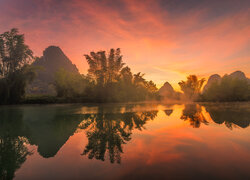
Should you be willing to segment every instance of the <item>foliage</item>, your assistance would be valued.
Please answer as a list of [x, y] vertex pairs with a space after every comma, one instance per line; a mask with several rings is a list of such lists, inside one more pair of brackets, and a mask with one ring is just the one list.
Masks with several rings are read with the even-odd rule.
[[91, 84], [89, 78], [83, 75], [80, 75], [80, 74], [67, 71], [65, 69], [61, 69], [55, 73], [55, 79], [54, 83], [58, 97], [74, 97], [86, 95], [87, 88], [90, 88]]
[[214, 82], [213, 84], [204, 91], [201, 97], [201, 100], [206, 101], [245, 101], [250, 100], [250, 84], [248, 80], [246, 79], [241, 79], [225, 75], [221, 80], [221, 81]]
[[26, 95], [24, 101], [23, 99], [22, 103], [27, 104], [44, 104], [59, 103], [58, 100], [59, 99], [55, 96], [47, 95]]
[[29, 63], [33, 58], [33, 53], [25, 43], [24, 45], [24, 35], [22, 34], [17, 34], [19, 33], [18, 29], [13, 28], [13, 29], [4, 33], [0, 35], [0, 75], [4, 77], [5, 77], [14, 72], [21, 69], [24, 65]]
[[133, 101], [140, 101], [149, 99], [153, 99], [157, 97], [157, 89], [155, 84], [151, 81], [147, 81], [143, 78], [144, 74], [138, 73], [133, 75], [130, 68], [127, 66], [124, 67], [125, 63], [123, 63], [122, 58], [121, 52], [119, 48], [115, 49], [111, 49], [108, 53], [104, 51], [95, 52], [91, 52], [90, 55], [85, 55], [86, 60], [89, 65], [88, 73], [95, 83], [95, 85], [92, 93], [96, 101], [107, 102]]
[[0, 35], [0, 104], [7, 103], [15, 103], [20, 101], [24, 97], [26, 85], [34, 79], [35, 75], [35, 68], [27, 64], [33, 59], [32, 52], [27, 45], [24, 44], [24, 34], [18, 34], [18, 29], [11, 29], [11, 31], [4, 33]]
[[119, 74], [124, 64], [122, 61], [122, 56], [119, 54], [121, 53], [119, 48], [115, 49], [117, 50], [111, 49], [108, 55], [108, 58], [105, 51], [94, 52], [90, 52], [90, 55], [84, 55], [89, 65], [89, 67], [88, 72], [91, 77], [96, 80], [97, 84], [100, 85], [104, 86], [105, 84], [114, 82], [118, 80]]
[[187, 77], [187, 81], [182, 81], [178, 83], [181, 88], [181, 89], [184, 93], [185, 97], [190, 100], [195, 100], [198, 96], [201, 90], [202, 86], [205, 81], [205, 79], [203, 78], [199, 80], [197, 76], [195, 75], [190, 75]]
[[30, 83], [35, 77], [36, 73], [36, 68], [30, 66], [30, 65], [26, 65], [22, 67], [22, 69], [17, 70], [14, 72], [8, 75], [7, 77], [0, 79], [0, 104], [9, 103], [16, 103], [21, 101], [25, 94], [25, 88], [29, 82]]

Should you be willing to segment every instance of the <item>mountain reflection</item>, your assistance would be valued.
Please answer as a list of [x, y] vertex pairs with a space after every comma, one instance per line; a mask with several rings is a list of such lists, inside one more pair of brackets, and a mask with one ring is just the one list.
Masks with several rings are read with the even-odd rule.
[[165, 114], [168, 116], [169, 116], [173, 113], [173, 109], [166, 109], [168, 110], [164, 110]]
[[157, 116], [158, 111], [138, 112], [113, 113], [104, 113], [103, 109], [99, 109], [97, 114], [92, 114], [87, 120], [82, 122], [80, 126], [81, 129], [86, 129], [87, 139], [88, 137], [88, 143], [83, 151], [82, 155], [87, 155], [89, 159], [93, 159], [93, 158], [104, 161], [105, 157], [106, 151], [108, 151], [109, 159], [111, 163], [121, 163], [121, 153], [123, 153], [122, 145], [131, 140], [132, 129], [142, 130], [144, 125], [147, 121], [152, 120]]
[[[0, 179], [13, 179], [15, 175], [15, 171], [20, 168], [28, 156], [32, 154], [27, 147], [28, 144], [37, 146], [37, 151], [42, 157], [47, 158], [53, 157], [59, 152], [61, 148], [68, 140], [79, 128], [85, 130], [88, 141], [82, 153], [90, 159], [104, 160], [108, 159], [112, 163], [121, 163], [121, 157], [124, 145], [131, 140], [132, 136], [133, 130], [143, 130], [147, 122], [156, 118], [158, 113], [157, 107], [148, 106], [146, 107], [139, 105], [136, 106], [130, 105], [120, 107], [111, 105], [107, 107], [103, 106], [93, 106], [93, 107], [77, 105], [58, 105], [54, 106], [39, 106], [35, 107], [29, 106], [19, 107], [0, 107]], [[189, 122], [192, 127], [199, 128], [203, 124], [207, 125], [213, 122], [217, 124], [225, 126], [231, 129], [235, 127], [247, 128], [250, 124], [250, 112], [249, 105], [230, 104], [226, 105], [206, 104], [202, 106], [198, 104], [186, 104], [181, 113], [177, 114], [179, 106], [168, 108], [164, 105], [163, 114], [159, 112], [159, 116], [169, 117], [170, 116], [178, 121], [179, 116], [183, 120]]]
[[179, 118], [185, 121], [189, 121], [190, 125], [195, 128], [199, 128], [202, 123], [206, 125], [208, 124], [208, 121], [207, 121], [202, 113], [202, 109], [200, 105], [196, 104], [185, 104], [185, 107], [182, 113], [182, 116]]

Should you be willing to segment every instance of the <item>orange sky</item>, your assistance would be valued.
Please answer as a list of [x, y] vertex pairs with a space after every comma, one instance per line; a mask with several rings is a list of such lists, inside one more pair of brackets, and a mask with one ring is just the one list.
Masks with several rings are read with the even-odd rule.
[[93, 50], [107, 50], [110, 48], [121, 48], [125, 63], [130, 66], [133, 72], [141, 72], [145, 73], [148, 80], [152, 80], [159, 86], [168, 81], [176, 87], [178, 82], [190, 74], [196, 74], [201, 77], [206, 77], [214, 73], [222, 75], [226, 73], [230, 73], [236, 70], [243, 70], [249, 78], [250, 71], [250, 1], [246, 0], [170, 0], [119, 0], [115, 1], [111, 0], [87, 0], [83, 1], [77, 0], [0, 0], [0, 33], [4, 32], [14, 27], [19, 28], [20, 32], [25, 34], [26, 42], [34, 52], [36, 56], [41, 56], [44, 49], [50, 45], [55, 45], [61, 47], [64, 52], [77, 66], [82, 73], [86, 73], [88, 67], [83, 55]]

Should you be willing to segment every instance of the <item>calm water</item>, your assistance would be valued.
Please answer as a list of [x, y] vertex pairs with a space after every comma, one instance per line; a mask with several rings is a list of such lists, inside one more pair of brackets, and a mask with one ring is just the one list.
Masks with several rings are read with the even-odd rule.
[[10, 106], [0, 107], [0, 179], [122, 179], [250, 179], [250, 103], [237, 103], [235, 104], [207, 104], [203, 105], [193, 104], [180, 105], [148, 104], [115, 104], [94, 106], [74, 105]]

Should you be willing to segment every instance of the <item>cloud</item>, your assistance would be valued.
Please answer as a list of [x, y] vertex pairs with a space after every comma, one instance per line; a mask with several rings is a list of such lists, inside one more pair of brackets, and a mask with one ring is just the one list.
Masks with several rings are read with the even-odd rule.
[[126, 0], [113, 1], [109, 0], [91, 0], [87, 1], [69, 0], [2, 0], [0, 3], [0, 32], [6, 31], [13, 27], [19, 28], [21, 32], [25, 34], [27, 44], [29, 45], [36, 55], [42, 55], [42, 51], [49, 45], [56, 45], [60, 46], [69, 58], [77, 65], [81, 72], [85, 73], [87, 69], [87, 65], [82, 55], [94, 50], [106, 49], [120, 47], [124, 56], [124, 61], [135, 71], [141, 71], [146, 73], [146, 78], [151, 79], [159, 85], [164, 83], [164, 81], [177, 82], [182, 78], [189, 74], [197, 74], [200, 76], [205, 77], [213, 73], [229, 73], [239, 68], [244, 71], [249, 76], [250, 74], [249, 63], [246, 67], [246, 63], [250, 61], [250, 52], [246, 50], [250, 48], [250, 24], [249, 1], [243, 0], [238, 1], [228, 0], [217, 1], [213, 0], [209, 1], [202, 0], [198, 1], [190, 0], [183, 1], [157, 0], [134, 1]]

